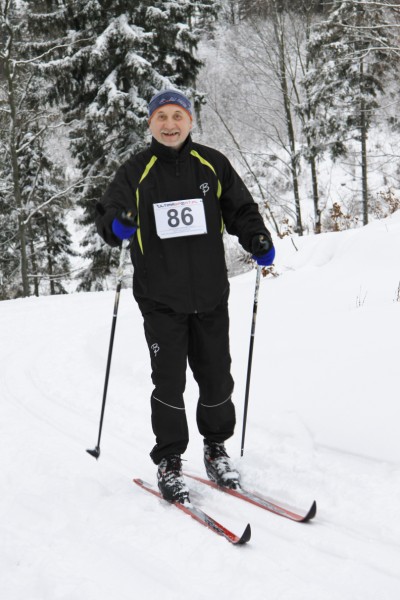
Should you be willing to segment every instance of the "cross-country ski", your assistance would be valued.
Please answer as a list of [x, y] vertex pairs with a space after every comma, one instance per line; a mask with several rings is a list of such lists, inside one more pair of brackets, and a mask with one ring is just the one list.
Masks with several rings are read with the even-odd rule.
[[[199, 523], [221, 536], [234, 545], [242, 545], [248, 542], [251, 537], [251, 531], [250, 524], [247, 525], [242, 535], [238, 536], [229, 530], [207, 514], [202, 510], [191, 503], [186, 503], [184, 504], [177, 502], [171, 504], [186, 514], [190, 516]], [[133, 481], [140, 487], [163, 501], [163, 498], [160, 492], [152, 485], [136, 477]]]
[[304, 513], [301, 513], [287, 508], [275, 500], [269, 499], [258, 493], [247, 490], [241, 486], [235, 490], [225, 486], [221, 486], [210, 480], [187, 472], [184, 472], [185, 476], [218, 490], [255, 505], [276, 514], [297, 522], [307, 522], [311, 520], [315, 517], [317, 509], [316, 501], [314, 501], [308, 511]]

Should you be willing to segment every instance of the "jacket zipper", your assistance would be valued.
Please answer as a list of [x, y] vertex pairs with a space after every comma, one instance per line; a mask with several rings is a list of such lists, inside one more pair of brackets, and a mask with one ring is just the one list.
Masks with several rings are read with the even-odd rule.
[[197, 315], [198, 311], [196, 307], [196, 299], [195, 295], [194, 284], [192, 274], [193, 271], [192, 266], [192, 253], [190, 245], [190, 241], [188, 238], [187, 243], [187, 247], [188, 251], [187, 251], [189, 270], [188, 277], [189, 275], [189, 281], [190, 291], [193, 309], [193, 313]]
[[[192, 275], [192, 259], [189, 240], [187, 240], [187, 246], [188, 250], [187, 254], [188, 258], [189, 271], [188, 275], [189, 277], [189, 281], [192, 303], [193, 307], [193, 311], [195, 314], [198, 312], [194, 305], [196, 305], [194, 287]], [[176, 171], [176, 176], [179, 177], [180, 175], [180, 166], [179, 159], [177, 159], [175, 163]]]

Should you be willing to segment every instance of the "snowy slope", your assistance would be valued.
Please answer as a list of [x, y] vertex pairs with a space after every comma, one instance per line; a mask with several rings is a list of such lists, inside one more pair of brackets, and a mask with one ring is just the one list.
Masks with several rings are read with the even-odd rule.
[[[149, 404], [151, 388], [148, 357], [140, 317], [129, 290], [122, 291], [100, 457], [98, 463], [84, 451], [96, 444], [114, 295], [110, 292], [0, 302], [0, 465], [0, 596], [9, 600], [130, 600], [134, 597], [169, 600], [238, 599], [265, 600], [397, 600], [400, 596], [400, 452], [398, 387], [400, 343], [400, 301], [395, 301], [400, 280], [400, 218], [400, 214], [358, 230], [297, 239], [298, 253], [289, 239], [277, 241], [277, 278], [262, 280], [255, 344], [249, 417], [244, 458], [240, 458], [240, 435], [255, 271], [231, 280], [231, 337], [238, 424], [237, 434], [227, 446], [247, 485], [303, 509], [315, 498], [319, 504], [316, 521], [306, 525], [292, 523], [193, 482], [191, 499], [238, 534], [249, 521], [254, 532], [249, 545], [237, 549], [173, 508], [146, 494], [131, 482], [135, 475], [154, 482], [156, 471], [147, 454], [153, 445]], [[186, 396], [192, 439], [186, 456], [188, 469], [203, 473], [200, 437], [194, 427], [196, 388], [189, 375]]]

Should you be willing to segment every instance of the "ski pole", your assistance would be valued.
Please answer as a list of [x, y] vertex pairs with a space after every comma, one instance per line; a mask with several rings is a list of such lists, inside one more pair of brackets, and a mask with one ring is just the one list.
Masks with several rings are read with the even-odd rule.
[[117, 282], [112, 323], [106, 371], [104, 386], [101, 412], [98, 437], [97, 446], [93, 449], [88, 449], [86, 450], [89, 454], [98, 459], [100, 455], [100, 444], [105, 408], [107, 393], [113, 347], [114, 337], [116, 325], [120, 294], [123, 276], [123, 270], [126, 254], [130, 241], [126, 239], [122, 241], [122, 246], [120, 255], [119, 264], [116, 275]]
[[255, 287], [254, 298], [251, 332], [250, 341], [248, 362], [246, 384], [244, 407], [244, 411], [242, 431], [241, 450], [241, 458], [244, 452], [245, 434], [246, 430], [249, 396], [251, 372], [253, 351], [254, 341], [256, 322], [258, 302], [258, 297], [260, 282], [261, 266], [257, 264], [257, 271]]

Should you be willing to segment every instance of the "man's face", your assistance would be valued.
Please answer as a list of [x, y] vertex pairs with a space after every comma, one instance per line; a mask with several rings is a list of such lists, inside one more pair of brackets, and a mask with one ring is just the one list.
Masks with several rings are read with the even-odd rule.
[[192, 121], [188, 113], [177, 105], [170, 104], [159, 108], [152, 115], [149, 125], [150, 130], [154, 138], [160, 143], [169, 147], [179, 150], [182, 146], [187, 138], [192, 128]]

